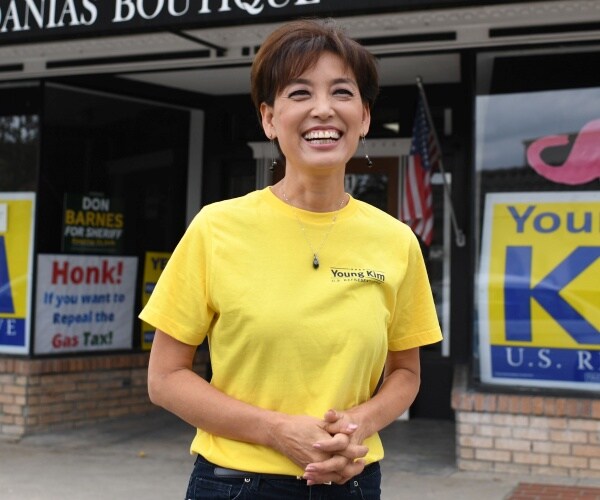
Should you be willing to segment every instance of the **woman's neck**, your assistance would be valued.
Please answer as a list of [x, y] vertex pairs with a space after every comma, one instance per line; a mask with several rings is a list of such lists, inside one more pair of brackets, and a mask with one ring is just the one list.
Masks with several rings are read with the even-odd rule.
[[287, 203], [297, 208], [309, 211], [318, 212], [333, 212], [338, 210], [347, 204], [348, 200], [348, 196], [345, 192], [343, 178], [339, 179], [335, 179], [331, 178], [303, 180], [286, 174], [282, 180], [273, 186], [272, 190], [274, 194]]

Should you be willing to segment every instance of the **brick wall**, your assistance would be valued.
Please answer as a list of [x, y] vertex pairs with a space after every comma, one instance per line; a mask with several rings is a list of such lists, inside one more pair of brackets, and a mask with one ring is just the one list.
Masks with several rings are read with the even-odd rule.
[[[99, 420], [121, 416], [146, 413], [154, 409], [147, 395], [147, 375], [148, 353], [129, 354], [49, 359], [0, 358], [0, 439], [16, 439], [25, 435], [55, 428], [69, 428], [89, 424]], [[207, 351], [198, 351], [195, 366], [197, 372], [204, 375], [208, 358]]]
[[468, 387], [466, 369], [462, 367], [457, 370], [452, 393], [452, 406], [455, 411], [456, 421], [457, 465], [460, 470], [499, 472], [589, 478], [600, 478], [600, 399], [577, 397], [572, 398], [547, 396], [488, 393]]

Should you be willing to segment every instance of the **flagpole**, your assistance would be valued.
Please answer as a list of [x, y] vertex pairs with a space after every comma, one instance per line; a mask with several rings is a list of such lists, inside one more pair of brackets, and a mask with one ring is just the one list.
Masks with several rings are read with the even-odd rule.
[[406, 155], [400, 155], [399, 160], [400, 165], [399, 166], [400, 176], [398, 185], [398, 189], [400, 194], [400, 197], [398, 211], [398, 217], [401, 218], [403, 213], [405, 200], [405, 189], [406, 163]]
[[438, 167], [442, 175], [442, 181], [445, 195], [449, 202], [451, 222], [455, 236], [455, 242], [458, 247], [465, 247], [465, 237], [463, 232], [459, 227], [456, 218], [449, 188], [447, 183], [445, 170], [443, 164], [442, 155], [442, 151], [437, 133], [433, 122], [423, 84], [422, 79], [419, 75], [416, 79], [417, 86], [424, 104], [425, 111], [433, 137], [439, 152], [439, 158]]

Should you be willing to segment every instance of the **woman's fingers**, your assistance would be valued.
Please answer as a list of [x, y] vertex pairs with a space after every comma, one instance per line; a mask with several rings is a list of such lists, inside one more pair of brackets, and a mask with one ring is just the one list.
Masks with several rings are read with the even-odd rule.
[[334, 423], [338, 420], [340, 419], [341, 415], [334, 409], [330, 409], [325, 413], [324, 418], [325, 422], [330, 423]]
[[333, 454], [338, 454], [352, 460], [364, 457], [368, 452], [368, 447], [357, 444], [353, 444], [350, 440], [349, 436], [340, 433], [333, 436], [330, 440], [320, 441], [314, 444], [313, 446], [321, 451]]
[[316, 484], [323, 484], [329, 482], [333, 482], [337, 484], [343, 484], [354, 476], [361, 473], [364, 468], [365, 463], [364, 458], [368, 452], [368, 447], [350, 443], [343, 449], [338, 451], [333, 450], [334, 444], [343, 445], [349, 439], [347, 435], [339, 434], [321, 445], [330, 453], [334, 453], [332, 457], [322, 461], [308, 464], [305, 469], [304, 477], [307, 481], [309, 485]]
[[348, 435], [341, 433], [337, 433], [329, 439], [321, 440], [313, 444], [313, 447], [322, 451], [327, 452], [334, 453], [343, 451], [347, 449], [350, 443], [350, 439]]
[[324, 484], [328, 482], [333, 482], [337, 484], [343, 484], [356, 475], [363, 471], [365, 464], [364, 460], [349, 460], [345, 457], [338, 455], [322, 462], [310, 464], [306, 467], [304, 477], [309, 485], [316, 484]]
[[343, 412], [339, 412], [333, 409], [329, 409], [324, 416], [324, 429], [332, 435], [340, 433], [348, 434], [349, 435], [354, 433], [358, 427], [356, 423], [352, 421], [347, 413]]

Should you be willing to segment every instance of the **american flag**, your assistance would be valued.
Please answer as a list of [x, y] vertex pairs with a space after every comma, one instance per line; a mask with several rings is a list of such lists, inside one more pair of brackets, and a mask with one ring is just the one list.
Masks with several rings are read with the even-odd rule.
[[413, 127], [413, 133], [410, 152], [404, 174], [403, 197], [400, 213], [400, 219], [406, 222], [413, 230], [423, 243], [429, 246], [432, 240], [434, 219], [432, 201], [431, 176], [433, 169], [438, 167], [441, 154], [432, 127], [429, 122], [424, 99], [419, 95], [415, 120]]

